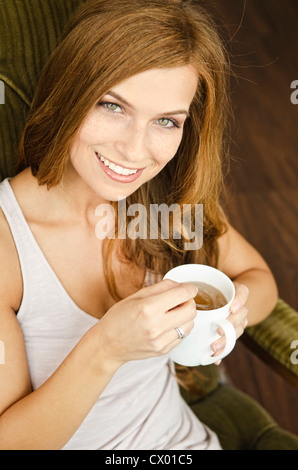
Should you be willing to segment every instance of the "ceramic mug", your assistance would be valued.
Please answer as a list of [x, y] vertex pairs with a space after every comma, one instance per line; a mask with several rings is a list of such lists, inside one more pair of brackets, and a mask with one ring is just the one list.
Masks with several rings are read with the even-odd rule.
[[[197, 264], [184, 264], [176, 267], [170, 270], [164, 277], [164, 279], [170, 279], [177, 282], [190, 283], [203, 282], [211, 285], [218, 289], [225, 296], [227, 303], [222, 307], [210, 310], [197, 310], [197, 315], [194, 321], [194, 326], [189, 335], [182, 340], [179, 345], [169, 352], [169, 356], [173, 361], [181, 365], [188, 366], [207, 365], [218, 361], [225, 357], [231, 352], [235, 345], [236, 341], [236, 334], [233, 324], [226, 319], [230, 313], [230, 307], [235, 296], [235, 288], [233, 282], [222, 272], [210, 266]], [[225, 347], [221, 353], [214, 358], [211, 344], [221, 337], [216, 331], [220, 326], [224, 332], [226, 341]], [[178, 328], [182, 325], [177, 325]]]

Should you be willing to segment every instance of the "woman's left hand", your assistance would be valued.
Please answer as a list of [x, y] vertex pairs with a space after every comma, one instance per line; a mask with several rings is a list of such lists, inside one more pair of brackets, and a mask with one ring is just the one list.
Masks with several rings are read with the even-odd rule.
[[[231, 305], [230, 309], [231, 313], [227, 318], [233, 325], [235, 329], [236, 333], [236, 338], [239, 338], [243, 333], [246, 327], [248, 322], [247, 318], [248, 310], [245, 305], [248, 297], [249, 291], [246, 285], [234, 282], [235, 290], [235, 296], [234, 300]], [[221, 354], [221, 353], [225, 346], [225, 339], [223, 330], [219, 327], [218, 332], [222, 337], [212, 344], [212, 349], [214, 352], [214, 356]], [[219, 365], [221, 361], [214, 363]]]

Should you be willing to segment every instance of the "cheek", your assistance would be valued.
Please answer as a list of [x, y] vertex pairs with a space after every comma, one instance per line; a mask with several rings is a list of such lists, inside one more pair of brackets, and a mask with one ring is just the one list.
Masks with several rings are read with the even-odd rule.
[[86, 118], [80, 128], [77, 134], [76, 138], [80, 144], [91, 145], [99, 143], [104, 139], [106, 135], [109, 135], [111, 129], [103, 119], [101, 119], [96, 110], [92, 110]]
[[94, 120], [90, 119], [87, 119], [84, 124], [79, 131], [77, 135], [77, 140], [81, 143], [91, 143], [94, 139], [94, 137], [98, 134], [97, 130], [98, 126], [96, 126]]
[[170, 136], [162, 141], [160, 141], [156, 147], [156, 150], [159, 157], [159, 161], [163, 166], [173, 159], [176, 154], [182, 139], [182, 133], [178, 136]]
[[109, 136], [111, 134], [105, 126], [98, 125], [98, 119], [96, 123], [94, 119], [88, 118], [84, 123], [76, 134], [71, 145], [70, 150], [70, 157], [73, 162], [77, 161], [78, 159], [81, 161], [83, 156], [88, 155], [92, 146], [97, 145], [104, 143], [106, 139], [105, 136]]

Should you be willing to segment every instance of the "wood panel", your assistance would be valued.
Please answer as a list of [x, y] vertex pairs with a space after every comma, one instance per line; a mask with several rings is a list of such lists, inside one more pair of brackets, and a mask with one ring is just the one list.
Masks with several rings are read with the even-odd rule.
[[[298, 264], [298, 107], [291, 102], [291, 83], [298, 78], [298, 35], [297, 30], [298, 2], [294, 0], [219, 0], [205, 3], [207, 8], [217, 16], [231, 56], [234, 74], [231, 85], [234, 118], [231, 135], [231, 170], [226, 182], [229, 196], [227, 206], [232, 224], [261, 252], [276, 277], [280, 296], [294, 308], [298, 310], [297, 268]], [[298, 434], [298, 390], [283, 380], [239, 342], [232, 354], [223, 361], [223, 366], [234, 385], [257, 399], [283, 427]]]

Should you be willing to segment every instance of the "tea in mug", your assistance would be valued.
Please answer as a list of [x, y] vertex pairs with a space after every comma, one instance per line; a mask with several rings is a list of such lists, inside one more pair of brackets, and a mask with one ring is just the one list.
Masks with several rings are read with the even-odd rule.
[[195, 301], [197, 310], [211, 310], [215, 309], [220, 308], [227, 304], [227, 300], [221, 291], [209, 284], [201, 282], [192, 282], [198, 289], [198, 293], [194, 299]]

